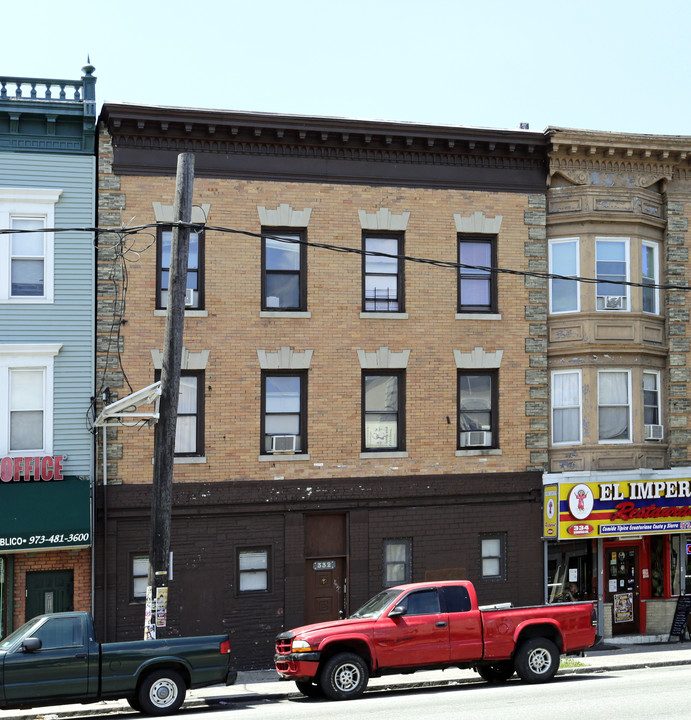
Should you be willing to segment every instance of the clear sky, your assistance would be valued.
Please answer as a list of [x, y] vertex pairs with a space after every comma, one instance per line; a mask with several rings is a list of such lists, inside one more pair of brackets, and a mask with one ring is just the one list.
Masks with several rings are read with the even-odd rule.
[[77, 79], [88, 55], [96, 68], [98, 104], [104, 101], [500, 128], [517, 128], [522, 121], [538, 132], [552, 126], [625, 132], [691, 136], [690, 60], [691, 0], [291, 0], [122, 0], [90, 2], [43, 0], [4, 2], [1, 14], [0, 75]]

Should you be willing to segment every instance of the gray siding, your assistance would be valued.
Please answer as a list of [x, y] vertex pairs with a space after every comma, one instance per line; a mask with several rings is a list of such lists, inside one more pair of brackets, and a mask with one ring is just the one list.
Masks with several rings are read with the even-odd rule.
[[[79, 232], [65, 232], [54, 235], [54, 304], [20, 305], [0, 304], [0, 343], [58, 342], [64, 345], [55, 359], [54, 388], [54, 426], [53, 449], [55, 454], [66, 454], [65, 473], [71, 475], [91, 475], [92, 437], [86, 427], [86, 417], [93, 392], [94, 363], [94, 240], [93, 233]], [[62, 193], [55, 207], [55, 227], [93, 227], [95, 215], [95, 158], [90, 156], [73, 156], [21, 153], [0, 153], [0, 187], [60, 188]]]

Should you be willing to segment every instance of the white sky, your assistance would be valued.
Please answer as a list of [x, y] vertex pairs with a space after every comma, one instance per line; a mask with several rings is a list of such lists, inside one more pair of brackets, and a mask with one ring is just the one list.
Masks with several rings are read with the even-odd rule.
[[88, 54], [97, 72], [97, 102], [118, 101], [147, 104], [507, 128], [529, 121], [531, 130], [541, 131], [550, 125], [574, 128], [691, 136], [690, 50], [691, 8], [690, 0], [304, 0], [128, 0], [6, 2], [1, 12], [0, 75], [78, 79]]

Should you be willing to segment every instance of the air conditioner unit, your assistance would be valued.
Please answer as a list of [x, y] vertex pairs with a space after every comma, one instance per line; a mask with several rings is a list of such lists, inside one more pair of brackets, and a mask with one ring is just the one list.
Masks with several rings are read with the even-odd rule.
[[275, 435], [271, 437], [271, 453], [293, 453], [296, 451], [297, 437], [296, 435]]
[[598, 296], [598, 309], [611, 310], [622, 310], [626, 308], [626, 296]]
[[461, 432], [460, 439], [461, 437], [461, 447], [485, 447], [491, 445], [492, 439], [491, 432], [481, 431], [471, 431], [467, 432]]
[[185, 307], [192, 307], [194, 304], [194, 291], [191, 287], [186, 289], [185, 300]]
[[658, 424], [644, 425], [644, 438], [647, 440], [662, 440], [664, 436], [663, 426]]

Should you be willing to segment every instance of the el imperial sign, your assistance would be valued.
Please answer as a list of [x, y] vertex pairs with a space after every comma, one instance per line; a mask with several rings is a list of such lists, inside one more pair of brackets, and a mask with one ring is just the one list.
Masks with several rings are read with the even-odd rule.
[[25, 481], [58, 481], [63, 480], [63, 462], [64, 456], [30, 456], [26, 457], [3, 457], [0, 461], [0, 481], [7, 483]]
[[562, 482], [544, 485], [544, 537], [556, 539], [573, 539], [577, 537], [619, 536], [691, 531], [691, 479], [663, 479], [611, 482]]

